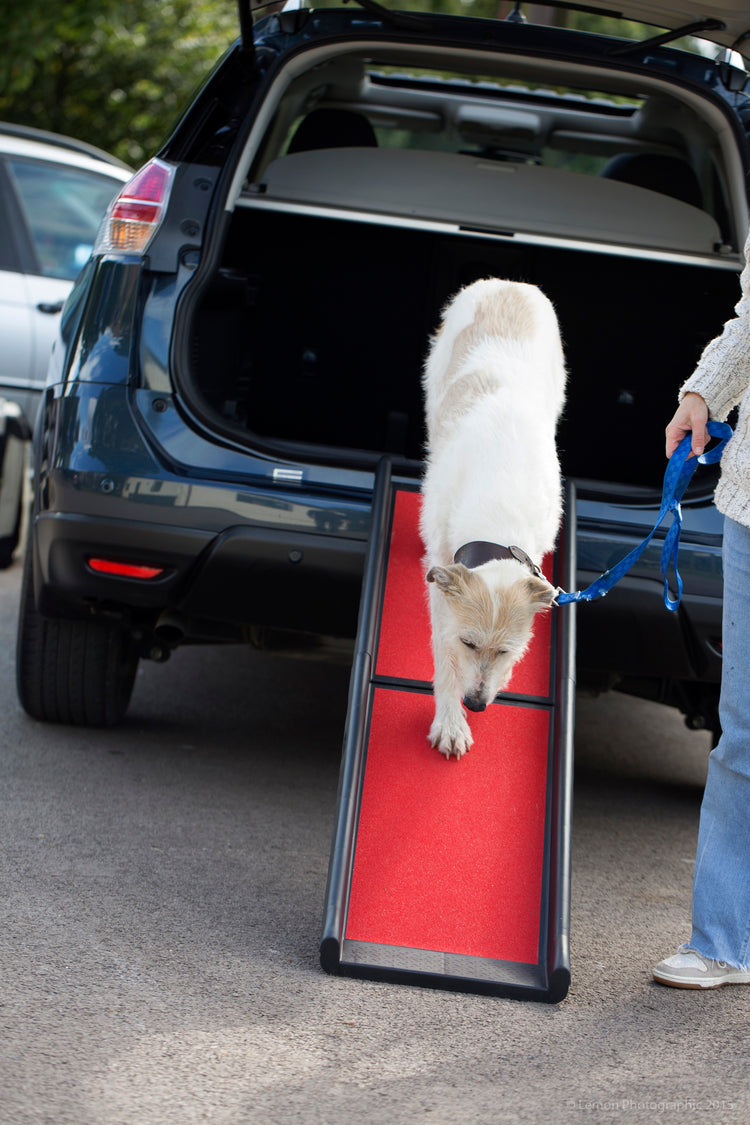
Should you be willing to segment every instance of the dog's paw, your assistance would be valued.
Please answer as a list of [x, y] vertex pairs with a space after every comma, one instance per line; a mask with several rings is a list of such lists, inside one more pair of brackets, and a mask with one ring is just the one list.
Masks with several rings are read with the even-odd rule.
[[456, 717], [446, 721], [436, 718], [432, 725], [429, 735], [430, 744], [446, 757], [447, 761], [452, 757], [458, 759], [469, 750], [473, 742], [473, 738], [467, 722], [462, 712]]

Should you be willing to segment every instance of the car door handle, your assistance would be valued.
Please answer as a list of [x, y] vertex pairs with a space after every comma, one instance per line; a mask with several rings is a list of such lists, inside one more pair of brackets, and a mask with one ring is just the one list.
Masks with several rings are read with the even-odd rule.
[[36, 305], [38, 311], [47, 314], [57, 314], [61, 312], [64, 304], [64, 300], [60, 300], [51, 303], [41, 302]]

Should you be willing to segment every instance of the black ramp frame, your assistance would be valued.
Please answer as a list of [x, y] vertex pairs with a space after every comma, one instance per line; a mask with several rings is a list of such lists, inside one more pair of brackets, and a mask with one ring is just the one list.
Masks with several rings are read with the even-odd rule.
[[[390, 460], [384, 457], [379, 466], [374, 491], [371, 529], [363, 582], [358, 631], [352, 672], [325, 902], [320, 955], [322, 968], [334, 974], [550, 1002], [562, 1001], [569, 987], [570, 854], [575, 678], [575, 604], [553, 610], [551, 699], [547, 703], [550, 713], [541, 915], [539, 921], [539, 957], [536, 965], [350, 939], [346, 937], [347, 911], [356, 849], [362, 789], [366, 768], [370, 718], [374, 691], [384, 683], [375, 676], [378, 635], [386, 578], [391, 521], [396, 491], [415, 487], [392, 481]], [[565, 517], [555, 557], [555, 583], [567, 589], [575, 579], [575, 491], [569, 483], [565, 490]]]

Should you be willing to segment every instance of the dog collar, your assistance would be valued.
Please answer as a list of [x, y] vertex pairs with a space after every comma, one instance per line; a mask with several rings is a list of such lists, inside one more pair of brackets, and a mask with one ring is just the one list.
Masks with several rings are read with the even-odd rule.
[[534, 563], [528, 554], [518, 546], [505, 546], [485, 541], [472, 541], [459, 548], [454, 555], [454, 563], [459, 563], [470, 569], [476, 568], [490, 561], [497, 560], [513, 559], [528, 567], [534, 575], [541, 576], [542, 572], [540, 567]]

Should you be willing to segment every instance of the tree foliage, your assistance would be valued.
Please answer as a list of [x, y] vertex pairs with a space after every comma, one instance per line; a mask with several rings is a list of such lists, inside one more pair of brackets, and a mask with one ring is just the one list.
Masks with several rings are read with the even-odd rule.
[[2, 0], [0, 68], [0, 119], [71, 135], [106, 149], [136, 167], [157, 148], [195, 88], [238, 33], [237, 7], [231, 0]]

